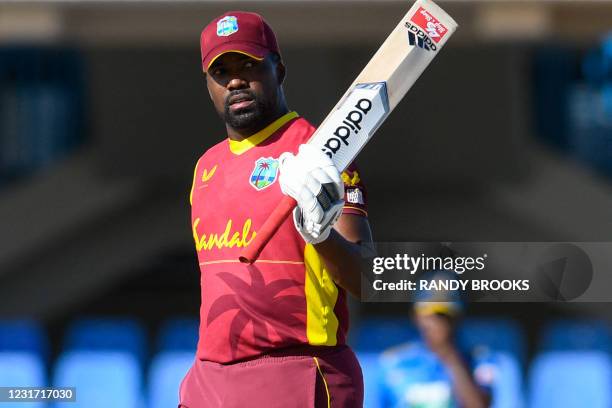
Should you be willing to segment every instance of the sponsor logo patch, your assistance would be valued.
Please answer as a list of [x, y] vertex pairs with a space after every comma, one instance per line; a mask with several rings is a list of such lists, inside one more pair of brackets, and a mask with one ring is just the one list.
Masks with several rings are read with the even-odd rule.
[[437, 45], [444, 37], [448, 33], [448, 29], [426, 10], [421, 6], [408, 22], [405, 22], [405, 25], [408, 30], [408, 35], [409, 45], [416, 46], [427, 51], [437, 51]]
[[256, 162], [253, 170], [249, 178], [249, 182], [256, 190], [260, 191], [270, 186], [276, 181], [278, 174], [278, 169], [279, 165], [278, 160], [270, 157], [267, 158], [261, 157]]
[[256, 232], [251, 230], [252, 225], [252, 221], [249, 217], [242, 226], [237, 226], [233, 227], [233, 220], [229, 219], [223, 232], [218, 231], [202, 233], [200, 226], [201, 219], [197, 218], [193, 221], [192, 228], [193, 237], [195, 241], [196, 249], [199, 252], [203, 250], [209, 251], [218, 249], [238, 247], [239, 248], [248, 246], [255, 236]]
[[420, 7], [410, 20], [421, 28], [426, 31], [428, 35], [435, 43], [439, 43], [443, 38], [447, 34], [448, 30], [442, 23], [426, 10], [422, 7]]
[[410, 46], [416, 46], [424, 50], [429, 51], [437, 51], [437, 46], [435, 42], [431, 40], [424, 30], [423, 30], [416, 25], [406, 21], [405, 25], [408, 30], [408, 38]]
[[362, 191], [358, 188], [353, 188], [355, 189], [348, 189], [347, 192], [347, 201], [348, 203], [357, 204], [363, 205], [364, 203], [363, 195]]
[[234, 16], [227, 16], [217, 21], [217, 36], [228, 36], [233, 34], [239, 30], [237, 18]]

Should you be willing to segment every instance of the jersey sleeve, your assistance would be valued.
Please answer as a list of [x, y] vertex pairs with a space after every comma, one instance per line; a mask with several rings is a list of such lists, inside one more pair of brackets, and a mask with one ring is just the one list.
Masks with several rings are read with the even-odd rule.
[[361, 174], [356, 165], [353, 162], [346, 170], [342, 172], [341, 177], [343, 181], [345, 190], [345, 194], [344, 198], [345, 204], [343, 208], [343, 214], [352, 214], [367, 217], [368, 214], [367, 209], [367, 192], [361, 176]]

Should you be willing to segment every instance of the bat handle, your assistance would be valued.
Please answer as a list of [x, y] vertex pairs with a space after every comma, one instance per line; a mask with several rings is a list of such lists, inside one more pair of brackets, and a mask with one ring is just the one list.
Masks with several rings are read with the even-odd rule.
[[258, 258], [261, 252], [283, 223], [291, 213], [298, 203], [291, 196], [284, 196], [283, 198], [269, 216], [257, 233], [253, 240], [242, 252], [239, 258], [239, 262], [250, 264], [254, 263]]

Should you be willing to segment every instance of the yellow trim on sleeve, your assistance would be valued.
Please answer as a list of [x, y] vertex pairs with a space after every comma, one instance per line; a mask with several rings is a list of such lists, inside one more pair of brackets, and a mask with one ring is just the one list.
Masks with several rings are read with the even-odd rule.
[[261, 61], [265, 58], [261, 57], [258, 57], [246, 52], [239, 50], [228, 50], [220, 53], [213, 58], [209, 63], [206, 69], [208, 71], [213, 63], [221, 56], [227, 53], [236, 53], [248, 56], [250, 58], [254, 59], [258, 61]]
[[342, 209], [347, 209], [356, 210], [362, 213], [366, 216], [368, 216], [368, 215], [367, 211], [366, 211], [361, 208], [353, 206], [346, 205], [342, 207], [344, 208]]
[[199, 162], [199, 160], [198, 160], [195, 165], [193, 178], [192, 185], [190, 192], [189, 199], [190, 205], [192, 205], [193, 198], [193, 194], [196, 182], [196, 175]]
[[239, 141], [228, 139], [230, 151], [235, 154], [239, 155], [244, 153], [253, 147], [258, 145], [269, 137], [288, 122], [293, 119], [299, 116], [297, 112], [291, 111], [279, 118], [263, 129], [256, 133], [246, 138]]
[[338, 319], [334, 312], [334, 308], [336, 304], [338, 296], [338, 288], [325, 268], [323, 261], [312, 244], [306, 244], [304, 251], [305, 273], [305, 283], [304, 287], [306, 300], [307, 318], [306, 327], [308, 343], [312, 345], [320, 345], [333, 346], [337, 344], [337, 333], [339, 325]]
[[317, 369], [323, 381], [325, 387], [327, 398], [327, 407], [330, 408], [331, 406], [331, 398], [327, 382], [320, 367], [319, 361], [318, 361], [317, 357], [313, 357], [314, 360], [317, 367]]

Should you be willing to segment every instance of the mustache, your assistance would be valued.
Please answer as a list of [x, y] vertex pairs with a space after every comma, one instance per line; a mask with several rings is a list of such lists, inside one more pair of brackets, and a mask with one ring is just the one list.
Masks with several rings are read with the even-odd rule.
[[229, 108], [230, 104], [244, 100], [256, 100], [256, 94], [250, 90], [242, 89], [244, 90], [238, 90], [230, 91], [230, 93], [227, 97], [225, 101], [225, 108]]

